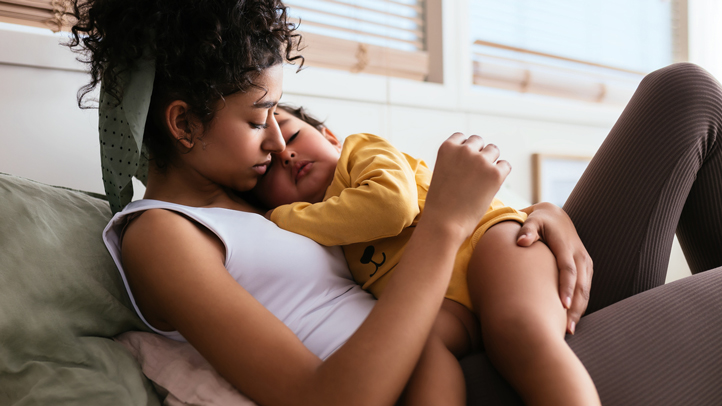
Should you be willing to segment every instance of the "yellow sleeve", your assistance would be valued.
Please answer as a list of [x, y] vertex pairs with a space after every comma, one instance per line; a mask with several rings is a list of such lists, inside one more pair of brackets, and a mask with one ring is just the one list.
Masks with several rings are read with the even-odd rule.
[[471, 238], [471, 243], [472, 247], [475, 247], [479, 240], [488, 229], [497, 224], [503, 221], [515, 221], [523, 225], [527, 218], [527, 214], [513, 208], [506, 206], [500, 201], [498, 199], [494, 198], [488, 210], [478, 224], [476, 229]]
[[346, 139], [333, 181], [323, 202], [313, 204], [305, 203], [296, 203], [278, 207], [272, 212], [271, 220], [283, 229], [304, 235], [325, 246], [342, 245], [364, 242], [397, 235], [405, 228], [410, 226], [419, 212], [418, 193], [413, 170], [403, 154], [382, 138], [368, 134], [355, 134]]

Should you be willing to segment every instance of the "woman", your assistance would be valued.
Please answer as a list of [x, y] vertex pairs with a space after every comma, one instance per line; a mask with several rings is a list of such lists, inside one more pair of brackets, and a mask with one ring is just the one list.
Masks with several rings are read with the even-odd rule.
[[[135, 128], [138, 122], [151, 155], [146, 196], [152, 204], [141, 203], [131, 215], [118, 221], [118, 247], [122, 246], [122, 268], [140, 315], [156, 330], [186, 337], [232, 384], [262, 404], [334, 404], [392, 404], [398, 399], [420, 355], [448, 280], [455, 249], [483, 212], [475, 203], [481, 197], [468, 194], [462, 203], [440, 197], [484, 189], [479, 177], [468, 177], [471, 168], [499, 174], [505, 164], [489, 162], [480, 139], [455, 136], [441, 148], [423, 222], [417, 228], [384, 299], [373, 305], [351, 288], [342, 301], [358, 302], [361, 309], [343, 329], [341, 343], [290, 329], [278, 320], [280, 312], [291, 318], [297, 306], [276, 308], [278, 314], [269, 312], [273, 295], [263, 305], [231, 277], [229, 257], [238, 247], [225, 244], [230, 237], [218, 234], [223, 224], [205, 224], [202, 212], [222, 213], [245, 225], [248, 244], [255, 243], [256, 257], [270, 261], [280, 256], [278, 248], [263, 253], [265, 226], [256, 223], [255, 209], [234, 194], [251, 188], [264, 169], [270, 153], [280, 151], [284, 146], [272, 112], [280, 96], [280, 47], [294, 44], [280, 1], [153, 2], [145, 1], [99, 1], [78, 3], [75, 46], [82, 42], [89, 51], [93, 79], [87, 91], [103, 80], [104, 103], [121, 111], [148, 103], [147, 116], [131, 116]], [[522, 233], [522, 243], [531, 244], [539, 230], [547, 230], [546, 240], [562, 267], [561, 297], [575, 290], [570, 318], [577, 320], [585, 308], [589, 274], [588, 257], [567, 218], [559, 210], [543, 205], [535, 207]], [[152, 98], [132, 98], [142, 93], [135, 86], [149, 60], [156, 65], [151, 71]], [[334, 274], [334, 253], [308, 248], [319, 258], [302, 257]], [[110, 198], [123, 198], [126, 188], [111, 179], [127, 178], [129, 172], [106, 173]], [[249, 282], [264, 277], [265, 264], [237, 264], [239, 270], [256, 269]], [[118, 146], [105, 140], [104, 153], [111, 160]], [[135, 171], [133, 159], [120, 154], [115, 159]], [[307, 251], [286, 255], [289, 268], [304, 262], [292, 256]], [[301, 341], [309, 338], [318, 349], [314, 354]], [[332, 274], [334, 290], [347, 286]], [[324, 305], [342, 309], [333, 296]], [[127, 148], [132, 156], [141, 147]], [[308, 296], [297, 299], [308, 306]]]

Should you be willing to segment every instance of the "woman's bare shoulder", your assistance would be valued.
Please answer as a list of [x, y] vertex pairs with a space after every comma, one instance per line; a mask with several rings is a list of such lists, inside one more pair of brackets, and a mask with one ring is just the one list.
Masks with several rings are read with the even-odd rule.
[[179, 213], [162, 209], [150, 209], [139, 214], [129, 222], [123, 235], [121, 247], [122, 262], [128, 281], [137, 303], [146, 320], [154, 327], [163, 330], [172, 330], [176, 329], [167, 321], [165, 304], [173, 302], [172, 297], [186, 295], [188, 285], [171, 283], [178, 278], [179, 273], [192, 271], [190, 265], [198, 261], [203, 261], [205, 269], [216, 269], [219, 276], [226, 272], [223, 266], [224, 249], [222, 243], [211, 232]]
[[184, 256], [183, 252], [188, 252], [193, 256], [201, 256], [206, 260], [212, 260], [222, 265], [224, 261], [225, 249], [218, 237], [211, 231], [190, 218], [180, 213], [163, 209], [150, 209], [142, 213], [132, 220], [126, 228], [121, 246], [124, 263], [128, 254], [130, 262], [135, 257], [144, 261], [155, 259], [149, 262], [154, 264], [160, 261], [172, 261]]
[[205, 268], [222, 268], [225, 275], [224, 260], [224, 247], [222, 243], [214, 233], [187, 217], [179, 213], [163, 209], [151, 209], [142, 213], [130, 222], [124, 232], [121, 246], [122, 258], [124, 266], [131, 275], [141, 277], [164, 277], [177, 276], [179, 272], [193, 264], [203, 263]]
[[[197, 228], [200, 232], [204, 227], [199, 226], [195, 221], [178, 212], [161, 208], [156, 208], [143, 211], [134, 216], [129, 222], [126, 228], [123, 239], [125, 241], [127, 237], [144, 239], [150, 237], [183, 238], [194, 238], [198, 236], [192, 231]], [[181, 234], [176, 233], [181, 232]]]

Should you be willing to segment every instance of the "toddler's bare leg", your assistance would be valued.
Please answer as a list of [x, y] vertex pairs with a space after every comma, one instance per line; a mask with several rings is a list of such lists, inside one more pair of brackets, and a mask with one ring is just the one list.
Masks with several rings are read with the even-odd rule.
[[[469, 320], [466, 316], [472, 316], [465, 307], [446, 299], [440, 311], [420, 359], [405, 389], [401, 404], [418, 406], [423, 405], [457, 405], [461, 406], [466, 404], [466, 397], [464, 377], [457, 358], [465, 355], [471, 350], [471, 336], [464, 322]], [[469, 315], [462, 313], [467, 311]]]
[[599, 404], [599, 399], [593, 383], [586, 370], [564, 340], [566, 325], [566, 312], [558, 296], [558, 273], [555, 258], [546, 245], [538, 241], [530, 247], [520, 247], [516, 245], [516, 238], [520, 225], [513, 222], [503, 222], [489, 229], [478, 243], [469, 266], [468, 279], [471, 297], [481, 322], [482, 334], [488, 356], [500, 372], [517, 390], [527, 405], [543, 404], [564, 405], [590, 405]]

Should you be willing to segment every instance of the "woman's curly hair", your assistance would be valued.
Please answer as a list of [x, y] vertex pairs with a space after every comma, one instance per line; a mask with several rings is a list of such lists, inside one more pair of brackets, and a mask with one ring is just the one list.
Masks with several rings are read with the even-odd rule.
[[216, 103], [226, 95], [256, 87], [254, 80], [267, 68], [285, 61], [292, 62], [303, 58], [292, 53], [299, 50], [300, 35], [295, 32], [296, 26], [288, 21], [286, 9], [281, 0], [73, 0], [73, 16], [76, 20], [68, 46], [81, 54], [79, 61], [89, 64], [90, 82], [78, 91], [78, 104], [84, 108], [87, 95], [101, 82], [105, 92], [119, 101], [123, 98], [119, 76], [141, 58], [149, 57], [154, 59], [156, 68], [150, 112], [145, 131], [145, 142], [158, 166], [163, 168], [173, 154], [173, 143], [159, 127], [159, 114], [168, 103], [174, 100], [182, 100], [189, 104], [191, 111], [205, 125], [214, 117]]

